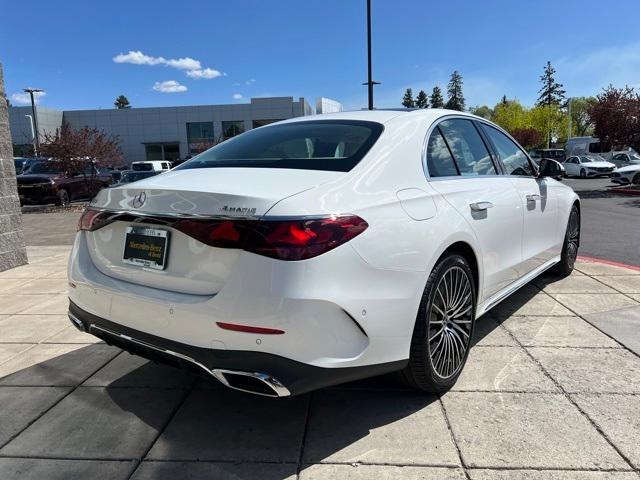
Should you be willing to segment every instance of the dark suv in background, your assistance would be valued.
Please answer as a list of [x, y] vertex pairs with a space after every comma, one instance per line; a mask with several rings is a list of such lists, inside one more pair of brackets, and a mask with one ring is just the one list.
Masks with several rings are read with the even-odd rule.
[[21, 204], [43, 204], [54, 203], [60, 205], [65, 205], [74, 200], [90, 199], [101, 189], [109, 185], [112, 181], [111, 175], [107, 172], [100, 172], [93, 164], [88, 164], [84, 171], [76, 172], [65, 172], [56, 161], [45, 160], [36, 162], [24, 173], [17, 176], [18, 192]]

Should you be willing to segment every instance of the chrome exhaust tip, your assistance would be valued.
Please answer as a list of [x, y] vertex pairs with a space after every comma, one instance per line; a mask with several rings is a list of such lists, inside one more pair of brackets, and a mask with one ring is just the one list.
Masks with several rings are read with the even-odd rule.
[[232, 389], [263, 396], [272, 397], [283, 397], [290, 396], [289, 390], [278, 380], [270, 375], [264, 373], [227, 370], [223, 369], [214, 369], [210, 373], [225, 386]]
[[68, 313], [68, 317], [73, 325], [80, 331], [82, 332], [86, 332], [86, 329], [84, 323], [71, 313]]

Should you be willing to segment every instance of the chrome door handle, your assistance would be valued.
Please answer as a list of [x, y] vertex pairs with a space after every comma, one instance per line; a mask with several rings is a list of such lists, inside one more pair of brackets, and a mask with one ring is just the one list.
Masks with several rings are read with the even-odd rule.
[[534, 202], [541, 199], [541, 196], [538, 194], [527, 194], [526, 197], [527, 201]]
[[482, 202], [478, 202], [472, 203], [469, 205], [472, 211], [476, 211], [477, 212], [486, 210], [493, 207], [493, 205], [491, 202], [483, 201]]

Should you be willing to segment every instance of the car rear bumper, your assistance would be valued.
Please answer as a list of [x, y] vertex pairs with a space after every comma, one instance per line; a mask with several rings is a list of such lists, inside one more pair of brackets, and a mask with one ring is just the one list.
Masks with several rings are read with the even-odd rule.
[[204, 348], [185, 344], [129, 328], [99, 317], [82, 309], [71, 301], [69, 308], [69, 318], [76, 328], [94, 335], [108, 343], [145, 358], [211, 376], [230, 388], [264, 396], [279, 397], [301, 394], [320, 388], [400, 370], [406, 366], [407, 360], [355, 367], [335, 368], [321, 368], [272, 354], [259, 352]]

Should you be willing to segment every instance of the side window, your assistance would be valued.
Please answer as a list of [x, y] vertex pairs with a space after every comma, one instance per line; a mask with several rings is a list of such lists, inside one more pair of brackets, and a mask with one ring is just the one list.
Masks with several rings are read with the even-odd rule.
[[435, 128], [432, 132], [427, 147], [427, 165], [430, 177], [455, 176], [459, 175], [452, 156], [439, 129]]
[[461, 176], [496, 175], [496, 170], [486, 146], [480, 135], [471, 121], [460, 119], [443, 120], [438, 126], [450, 149]]
[[483, 124], [483, 128], [495, 146], [502, 161], [505, 166], [508, 175], [533, 176], [534, 172], [528, 159], [521, 149], [510, 139], [500, 131], [492, 127]]

